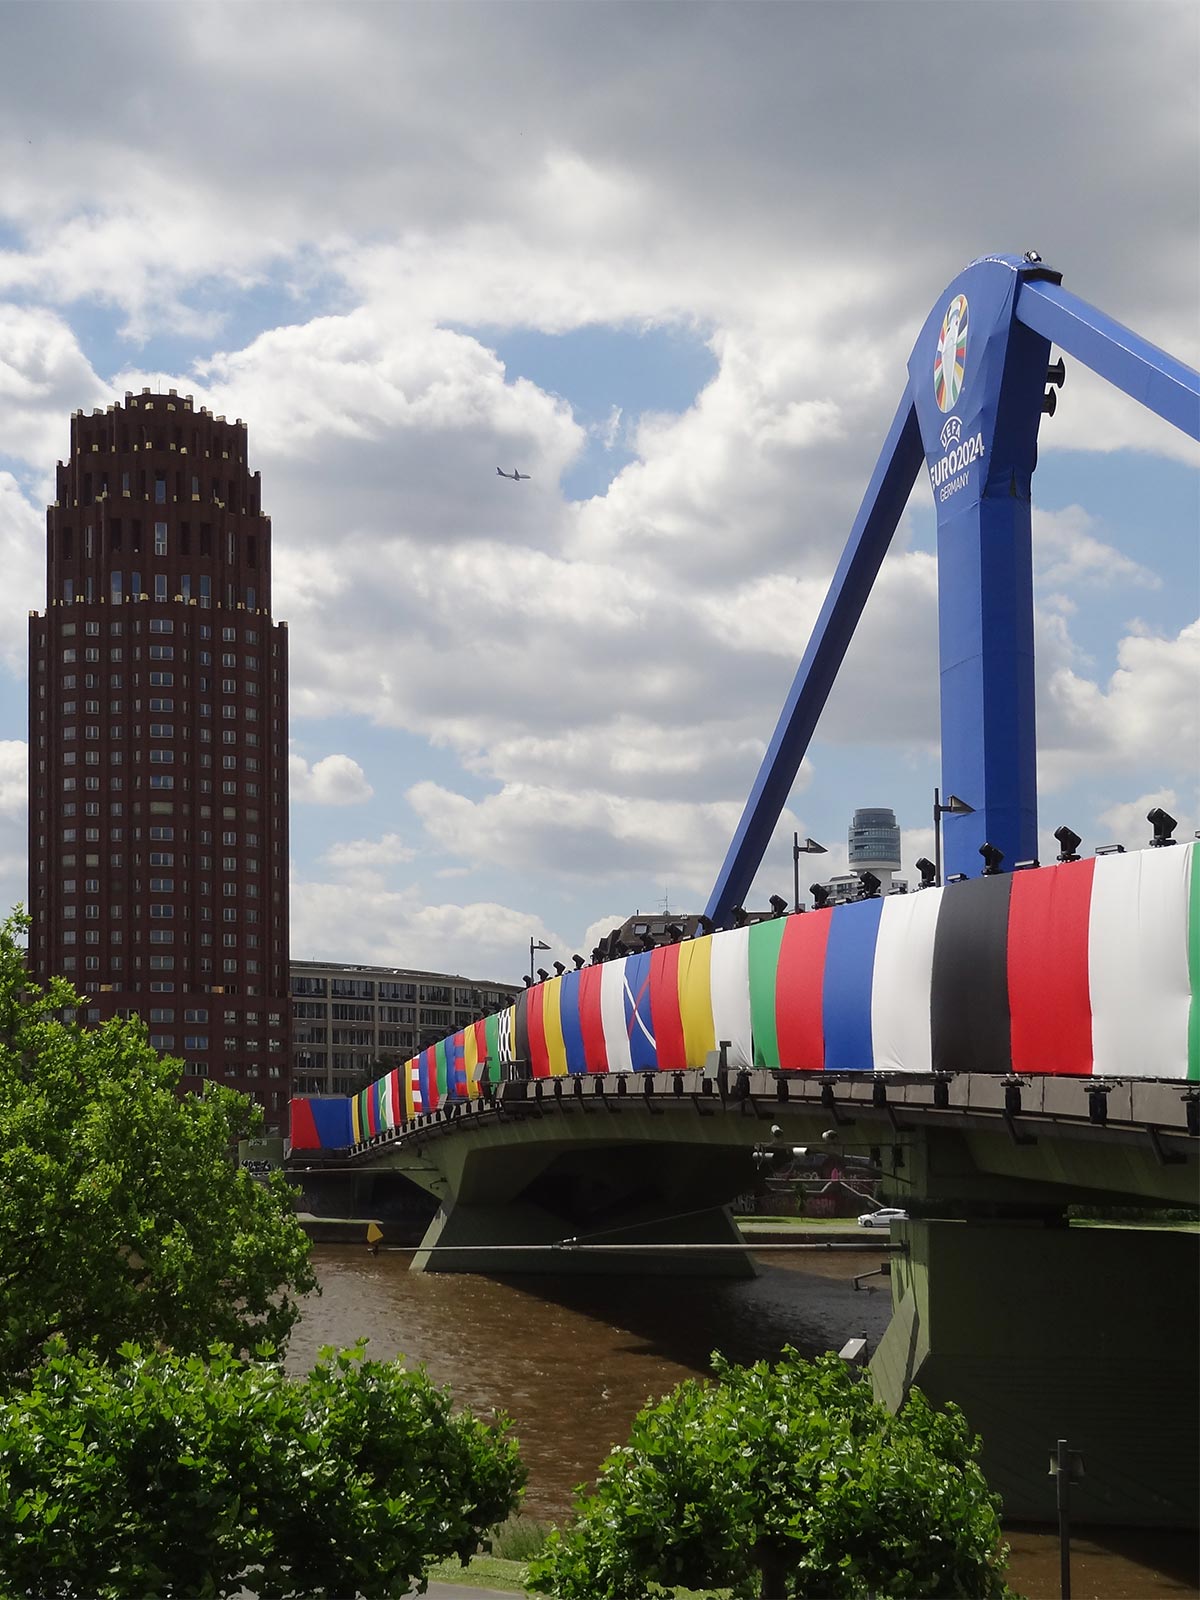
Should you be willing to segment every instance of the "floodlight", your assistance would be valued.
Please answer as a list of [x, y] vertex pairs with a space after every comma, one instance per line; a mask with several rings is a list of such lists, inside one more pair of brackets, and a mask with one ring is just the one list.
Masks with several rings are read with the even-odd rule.
[[1001, 850], [987, 842], [979, 847], [979, 852], [984, 861], [983, 875], [995, 875], [999, 873], [1004, 856]]
[[1054, 835], [1060, 846], [1060, 853], [1057, 859], [1061, 863], [1068, 863], [1075, 862], [1080, 859], [1077, 853], [1082, 838], [1067, 826], [1064, 825], [1055, 830]]
[[1147, 819], [1151, 824], [1154, 831], [1150, 843], [1152, 847], [1163, 847], [1177, 843], [1171, 836], [1178, 824], [1176, 819], [1171, 816], [1162, 807], [1154, 807], [1147, 815]]

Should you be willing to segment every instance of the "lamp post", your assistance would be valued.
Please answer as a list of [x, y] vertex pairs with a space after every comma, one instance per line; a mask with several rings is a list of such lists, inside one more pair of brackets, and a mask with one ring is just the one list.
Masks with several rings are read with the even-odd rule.
[[933, 816], [935, 837], [935, 885], [942, 886], [942, 839], [941, 818], [944, 814], [965, 815], [973, 813], [975, 808], [955, 795], [949, 795], [945, 803], [940, 802], [939, 788], [934, 788]]
[[529, 978], [531, 987], [535, 977], [534, 959], [536, 951], [549, 951], [550, 945], [531, 937], [529, 945]]
[[794, 908], [795, 912], [800, 912], [800, 858], [802, 854], [811, 853], [827, 853], [826, 848], [810, 838], [806, 838], [805, 843], [800, 845], [798, 832], [793, 833], [794, 898]]
[[1070, 1553], [1070, 1486], [1084, 1477], [1085, 1471], [1082, 1453], [1069, 1447], [1066, 1439], [1059, 1439], [1050, 1455], [1049, 1474], [1055, 1478], [1060, 1548], [1060, 1600], [1071, 1600]]

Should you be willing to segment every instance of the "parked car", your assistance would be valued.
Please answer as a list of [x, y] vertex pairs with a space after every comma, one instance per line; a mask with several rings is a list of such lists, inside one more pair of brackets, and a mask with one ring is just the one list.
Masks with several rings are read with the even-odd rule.
[[888, 1228], [892, 1222], [909, 1220], [906, 1209], [882, 1207], [876, 1210], [858, 1216], [857, 1222], [860, 1227], [869, 1228]]

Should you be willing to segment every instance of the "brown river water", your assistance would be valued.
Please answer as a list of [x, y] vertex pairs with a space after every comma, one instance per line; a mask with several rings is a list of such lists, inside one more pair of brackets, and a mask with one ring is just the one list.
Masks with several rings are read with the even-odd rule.
[[[591, 1480], [606, 1453], [625, 1439], [635, 1411], [688, 1377], [705, 1374], [713, 1348], [740, 1362], [776, 1357], [784, 1343], [812, 1356], [864, 1334], [873, 1347], [888, 1323], [890, 1303], [887, 1287], [854, 1291], [852, 1278], [879, 1264], [877, 1255], [820, 1250], [761, 1255], [756, 1280], [732, 1282], [698, 1279], [489, 1277], [410, 1273], [410, 1252], [386, 1251], [372, 1257], [362, 1246], [315, 1246], [312, 1257], [322, 1293], [309, 1298], [292, 1338], [287, 1364], [297, 1372], [309, 1369], [322, 1345], [348, 1345], [365, 1336], [372, 1359], [402, 1357], [425, 1366], [434, 1382], [450, 1385], [458, 1402], [485, 1416], [494, 1408], [510, 1414], [529, 1474], [523, 1511], [546, 1522], [566, 1519], [575, 1487]], [[1200, 1596], [1194, 1536], [1093, 1530], [1072, 1542], [1072, 1600], [1179, 1600]], [[1044, 1531], [1011, 1528], [1010, 1584], [1030, 1600], [1059, 1595], [1058, 1538]]]

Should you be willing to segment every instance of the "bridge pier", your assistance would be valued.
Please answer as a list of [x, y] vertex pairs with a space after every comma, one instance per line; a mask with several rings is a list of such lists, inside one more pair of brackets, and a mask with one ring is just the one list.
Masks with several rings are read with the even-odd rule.
[[914, 1383], [937, 1405], [953, 1399], [983, 1440], [983, 1467], [1011, 1519], [1054, 1520], [1056, 1495], [1047, 1460], [1056, 1440], [1063, 1437], [1084, 1456], [1086, 1475], [1072, 1490], [1073, 1515], [1079, 1522], [1194, 1528], [1200, 1503], [1200, 1459], [1195, 1418], [1200, 1412], [1196, 1334], [1200, 1312], [1200, 1241], [1194, 1233], [1113, 1227], [1058, 1227], [1016, 1222], [913, 1221], [892, 1230], [907, 1252], [892, 1258], [893, 1318], [870, 1364], [879, 1398], [896, 1408]]
[[701, 1276], [731, 1278], [755, 1277], [757, 1271], [727, 1206], [711, 1206], [674, 1216], [660, 1207], [642, 1206], [623, 1216], [620, 1224], [580, 1229], [578, 1223], [528, 1199], [518, 1198], [501, 1205], [444, 1201], [428, 1229], [410, 1268], [415, 1271], [504, 1274]]

